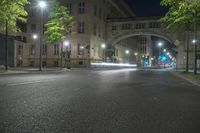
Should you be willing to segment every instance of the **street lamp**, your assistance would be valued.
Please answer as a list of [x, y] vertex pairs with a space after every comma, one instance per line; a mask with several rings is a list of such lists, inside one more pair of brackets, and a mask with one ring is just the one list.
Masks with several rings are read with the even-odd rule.
[[101, 47], [103, 49], [107, 48], [106, 47], [106, 44], [102, 44]]
[[43, 38], [43, 32], [44, 18], [44, 11], [43, 11], [47, 6], [46, 2], [44, 1], [40, 1], [39, 0], [38, 5], [40, 8], [42, 13], [41, 22], [41, 28], [40, 35], [41, 33], [40, 42], [40, 60], [39, 71], [42, 71], [42, 52]]
[[194, 44], [198, 41], [194, 39], [195, 40], [192, 40], [193, 45]]
[[69, 44], [69, 41], [64, 41], [64, 45], [66, 48]]
[[127, 61], [129, 61], [129, 57], [130, 51], [128, 50], [126, 50], [125, 53], [127, 56]]
[[41, 9], [43, 9], [47, 7], [47, 5], [45, 1], [39, 1], [38, 5], [39, 5]]
[[37, 34], [33, 34], [32, 38], [35, 40], [38, 39], [38, 35]]
[[105, 53], [106, 44], [102, 43], [104, 44], [101, 44], [101, 48], [103, 49], [103, 60], [104, 62], [106, 57], [104, 56], [106, 56]]
[[167, 55], [170, 56], [170, 53], [168, 51]]
[[136, 52], [133, 54], [136, 56], [138, 56], [138, 53]]
[[[70, 61], [71, 63], [70, 59], [71, 53], [71, 49], [70, 42], [68, 41], [64, 41], [64, 45], [66, 49], [65, 58], [65, 62], [66, 64], [66, 59], [67, 61], [67, 69], [70, 69], [71, 68]], [[84, 47], [83, 46], [83, 48], [84, 48]], [[67, 56], [67, 59], [66, 58]]]
[[161, 43], [160, 41], [158, 44], [159, 47], [162, 47], [163, 45], [162, 41]]
[[166, 52], [168, 50], [164, 49], [163, 52]]
[[[32, 36], [33, 40], [37, 40], [38, 39], [38, 35], [37, 34], [33, 34]], [[35, 46], [34, 49], [34, 68], [35, 66], [35, 55], [36, 57], [35, 50]], [[31, 48], [31, 52], [32, 54], [32, 50]]]
[[84, 49], [84, 46], [80, 46], [80, 49]]
[[127, 50], [124, 52], [128, 55], [130, 52], [131, 51]]

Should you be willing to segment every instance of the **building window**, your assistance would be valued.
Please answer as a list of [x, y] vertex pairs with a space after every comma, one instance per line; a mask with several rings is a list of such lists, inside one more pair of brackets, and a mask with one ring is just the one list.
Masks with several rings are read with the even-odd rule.
[[99, 35], [97, 36], [101, 37], [101, 27], [99, 27]]
[[146, 26], [146, 24], [144, 23], [137, 23], [135, 28], [138, 29], [144, 29]]
[[31, 56], [35, 55], [35, 45], [31, 45], [30, 50], [30, 54]]
[[72, 14], [72, 3], [67, 3], [67, 8], [69, 12], [69, 14]]
[[35, 9], [29, 9], [31, 10], [30, 13], [30, 14], [32, 17], [36, 16], [36, 14]]
[[59, 55], [59, 45], [57, 44], [56, 43], [53, 47], [53, 54], [55, 55]]
[[118, 57], [118, 49], [115, 49], [115, 56]]
[[58, 67], [59, 63], [58, 61], [54, 61], [54, 67]]
[[85, 2], [79, 2], [79, 7], [78, 12], [81, 14], [85, 12]]
[[94, 5], [94, 16], [97, 16], [97, 5]]
[[84, 55], [84, 45], [82, 44], [78, 44], [78, 55]]
[[94, 27], [93, 32], [96, 37], [97, 31], [97, 27], [95, 23], [94, 25], [93, 29]]
[[161, 26], [162, 25], [158, 22], [154, 22], [150, 23], [149, 27], [152, 28], [160, 28]]
[[48, 45], [44, 44], [42, 46], [42, 55], [47, 55], [47, 46]]
[[23, 47], [24, 46], [20, 45], [18, 47], [18, 55], [22, 55], [23, 51]]
[[31, 32], [34, 33], [36, 32], [36, 24], [31, 24]]
[[129, 24], [122, 24], [121, 30], [127, 30], [131, 29], [131, 26], [133, 25]]
[[84, 33], [84, 22], [79, 22], [78, 25], [78, 33]]
[[112, 26], [112, 30], [117, 30], [117, 26]]
[[100, 7], [99, 9], [99, 16], [100, 20], [102, 16], [102, 12]]

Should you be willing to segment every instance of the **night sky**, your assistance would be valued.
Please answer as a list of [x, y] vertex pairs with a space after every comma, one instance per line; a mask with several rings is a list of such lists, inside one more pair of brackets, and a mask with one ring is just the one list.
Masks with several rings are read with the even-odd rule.
[[164, 7], [161, 7], [160, 4], [160, 0], [126, 0], [128, 4], [129, 4], [131, 8], [135, 13], [138, 16], [159, 16], [163, 15], [167, 12], [168, 8]]

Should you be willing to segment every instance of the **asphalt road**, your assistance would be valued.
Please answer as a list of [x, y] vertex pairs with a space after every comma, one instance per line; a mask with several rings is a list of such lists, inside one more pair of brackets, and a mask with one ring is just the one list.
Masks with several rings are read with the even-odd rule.
[[184, 80], [174, 76], [170, 72], [147, 71], [138, 71], [130, 69], [125, 69], [121, 70], [106, 70], [92, 71], [84, 70], [70, 71], [62, 73], [27, 74], [0, 76], [0, 133], [200, 133], [200, 87], [191, 84]]

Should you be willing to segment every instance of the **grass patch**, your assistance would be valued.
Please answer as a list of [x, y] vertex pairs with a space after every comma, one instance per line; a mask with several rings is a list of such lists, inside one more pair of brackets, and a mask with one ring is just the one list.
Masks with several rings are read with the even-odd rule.
[[196, 80], [199, 80], [200, 82], [200, 74], [194, 75], [194, 73], [192, 72], [180, 71], [177, 73], [187, 76]]
[[200, 80], [200, 75], [195, 75], [195, 79]]

